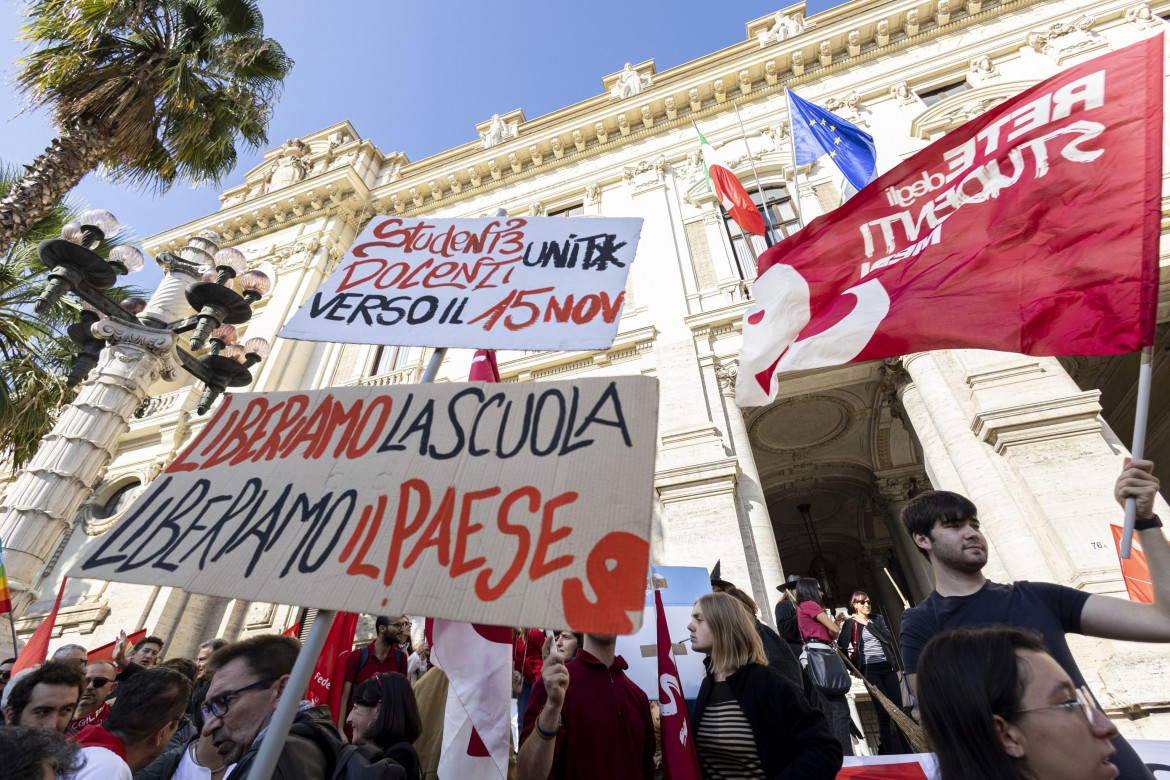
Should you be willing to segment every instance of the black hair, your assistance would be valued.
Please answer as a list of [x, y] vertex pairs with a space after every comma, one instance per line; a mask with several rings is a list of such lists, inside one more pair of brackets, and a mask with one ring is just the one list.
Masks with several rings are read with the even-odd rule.
[[402, 742], [412, 743], [421, 735], [422, 725], [417, 703], [409, 682], [405, 676], [396, 672], [378, 674], [360, 683], [354, 691], [354, 704], [369, 707], [380, 705], [379, 712], [365, 735], [367, 740], [384, 750]]
[[69, 736], [52, 729], [32, 727], [12, 726], [0, 729], [0, 766], [4, 766], [4, 777], [8, 780], [42, 780], [46, 766], [57, 777], [69, 776], [79, 771], [84, 763], [80, 754], [80, 744]]
[[797, 602], [798, 604], [810, 601], [820, 604], [820, 584], [815, 578], [805, 578], [798, 580], [795, 589]]
[[385, 626], [389, 626], [391, 622], [391, 618], [387, 616], [377, 616], [375, 623], [375, 634], [380, 633], [380, 629]]
[[291, 673], [301, 646], [298, 639], [276, 634], [264, 634], [229, 644], [214, 653], [208, 663], [210, 669], [217, 671], [232, 661], [243, 659], [248, 669], [260, 679], [277, 678]]
[[12, 688], [8, 696], [7, 706], [13, 710], [13, 719], [10, 725], [19, 725], [21, 714], [31, 700], [33, 691], [38, 684], [76, 686], [79, 700], [85, 689], [86, 683], [83, 669], [72, 659], [49, 659], [11, 684]]
[[136, 652], [142, 648], [146, 644], [154, 644], [158, 645], [160, 653], [164, 645], [164, 641], [160, 638], [156, 636], [148, 636], [134, 644], [131, 653]]
[[5, 665], [10, 663], [14, 663], [18, 659], [14, 658], [9, 658], [2, 661], [0, 661], [0, 666]]
[[220, 649], [230, 643], [226, 639], [217, 637], [203, 642], [199, 645], [199, 649], [210, 649], [212, 653]]
[[1008, 755], [1004, 748], [993, 715], [1012, 723], [1018, 715], [1028, 671], [1016, 654], [1021, 650], [1046, 653], [1047, 649], [1038, 634], [1013, 628], [994, 627], [981, 629], [954, 629], [937, 634], [925, 647], [918, 660], [916, 686], [924, 732], [937, 756], [942, 780], [984, 780], [988, 778], [1024, 780], [1030, 776], [1023, 762]]
[[[933, 540], [932, 531], [936, 521], [951, 522], [959, 522], [977, 517], [977, 509], [971, 501], [962, 495], [948, 491], [932, 491], [924, 492], [913, 498], [902, 511], [901, 521], [912, 541], [915, 534], [922, 534]], [[915, 544], [920, 553], [929, 560], [929, 552]]]
[[191, 682], [179, 672], [172, 668], [156, 666], [137, 673], [119, 685], [117, 696], [103, 725], [106, 730], [122, 739], [124, 743], [134, 744], [142, 741], [162, 727], [181, 717], [186, 709], [192, 688]]

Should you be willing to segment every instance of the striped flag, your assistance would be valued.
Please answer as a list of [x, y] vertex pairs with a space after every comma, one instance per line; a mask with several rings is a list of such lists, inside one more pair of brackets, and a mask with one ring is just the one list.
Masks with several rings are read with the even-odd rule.
[[712, 148], [696, 125], [696, 130], [700, 139], [700, 148], [708, 187], [710, 191], [714, 192], [725, 210], [737, 224], [746, 232], [761, 236], [765, 234], [766, 229], [764, 219], [748, 193], [734, 173], [716, 159]]
[[0, 613], [11, 612], [12, 610], [11, 596], [6, 575], [2, 555], [0, 555]]

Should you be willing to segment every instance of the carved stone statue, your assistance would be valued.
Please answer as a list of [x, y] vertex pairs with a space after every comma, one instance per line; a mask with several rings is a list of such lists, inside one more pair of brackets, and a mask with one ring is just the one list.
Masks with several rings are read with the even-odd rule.
[[631, 63], [627, 62], [622, 70], [618, 75], [617, 80], [611, 89], [610, 100], [621, 100], [639, 94], [652, 84], [651, 76], [640, 73], [634, 69]]
[[999, 72], [992, 63], [987, 55], [983, 55], [974, 58], [970, 61], [969, 72], [967, 77], [974, 87], [999, 76]]
[[1126, 22], [1140, 29], [1146, 29], [1158, 26], [1162, 24], [1162, 20], [1153, 15], [1148, 3], [1143, 2], [1126, 10], [1125, 16]]
[[803, 13], [785, 14], [777, 11], [772, 25], [768, 30], [758, 33], [757, 37], [762, 47], [778, 42], [787, 40], [815, 26], [815, 23], [805, 20]]
[[307, 159], [309, 152], [309, 148], [304, 142], [297, 140], [289, 140], [281, 147], [280, 154], [273, 169], [270, 180], [270, 189], [275, 190], [297, 183], [307, 175], [310, 166]]
[[916, 102], [916, 97], [909, 87], [907, 82], [903, 81], [890, 86], [889, 90], [892, 97], [896, 100], [898, 105], [908, 105]]
[[1072, 54], [1101, 47], [1107, 44], [1106, 38], [1091, 30], [1097, 19], [1087, 14], [1083, 14], [1071, 23], [1060, 22], [1054, 23], [1046, 31], [1030, 33], [1026, 40], [1027, 45], [1036, 51], [1051, 57], [1058, 65], [1066, 57]]
[[516, 126], [507, 124], [498, 114], [494, 114], [490, 125], [481, 135], [483, 146], [486, 149], [497, 145], [509, 139], [516, 137]]

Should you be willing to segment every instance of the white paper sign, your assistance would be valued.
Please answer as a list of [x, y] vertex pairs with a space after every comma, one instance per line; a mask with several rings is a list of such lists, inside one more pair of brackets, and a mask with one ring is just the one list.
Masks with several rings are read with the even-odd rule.
[[129, 509], [113, 529], [84, 547], [68, 576], [179, 587], [201, 594], [358, 612], [409, 614], [496, 625], [568, 626], [579, 631], [616, 634], [633, 632], [641, 622], [652, 512], [658, 386], [656, 378], [631, 376], [520, 384], [455, 383], [344, 388], [230, 395], [197, 437]]
[[291, 339], [389, 345], [539, 350], [608, 349], [616, 335], [629, 267], [634, 258], [642, 223], [641, 218], [540, 218], [506, 217], [449, 220], [377, 217], [368, 224], [339, 265], [288, 322], [278, 336]]

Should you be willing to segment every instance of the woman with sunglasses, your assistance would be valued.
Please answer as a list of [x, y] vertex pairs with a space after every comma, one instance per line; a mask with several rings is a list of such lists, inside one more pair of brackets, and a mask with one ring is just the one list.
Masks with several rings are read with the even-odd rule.
[[[853, 593], [850, 605], [851, 617], [844, 621], [837, 639], [838, 645], [847, 652], [849, 659], [878, 690], [897, 705], [903, 704], [893, 637], [883, 617], [872, 613], [871, 600], [866, 592], [858, 590]], [[912, 752], [909, 745], [880, 702], [872, 701], [879, 725], [880, 742], [879, 755], [902, 754]]]
[[1035, 634], [1010, 627], [963, 629], [941, 632], [926, 645], [919, 658], [916, 685], [922, 722], [927, 737], [938, 758], [941, 780], [1110, 780], [1118, 775], [1118, 768], [1109, 761], [1115, 750], [1109, 740], [1118, 733], [1110, 719], [1102, 712], [1087, 687], [1077, 688]]
[[384, 757], [394, 760], [405, 768], [408, 780], [420, 780], [421, 774], [419, 758], [413, 744], [422, 731], [420, 715], [415, 697], [408, 679], [400, 673], [392, 672], [379, 674], [358, 684], [354, 693], [354, 706], [346, 720], [353, 730], [353, 745], [371, 744], [382, 750]]

